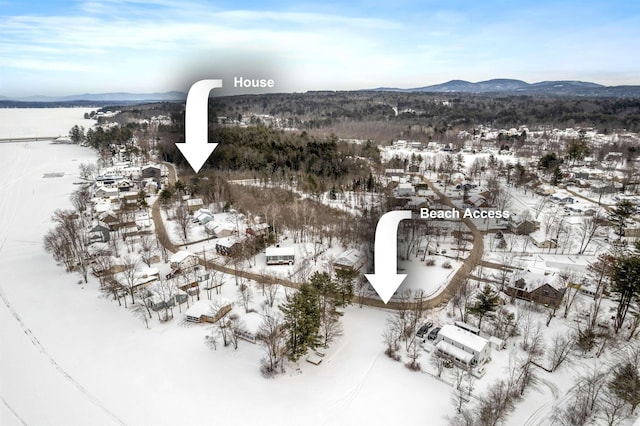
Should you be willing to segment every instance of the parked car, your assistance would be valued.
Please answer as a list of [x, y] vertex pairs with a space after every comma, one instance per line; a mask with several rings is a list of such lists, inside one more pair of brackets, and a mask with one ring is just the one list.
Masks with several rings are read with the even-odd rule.
[[441, 328], [442, 327], [437, 327], [435, 328], [434, 328], [428, 333], [427, 338], [429, 340], [434, 340], [437, 336]]
[[429, 321], [428, 321], [422, 325], [418, 330], [416, 334], [417, 337], [422, 338], [426, 335], [431, 327], [433, 327], [433, 322]]

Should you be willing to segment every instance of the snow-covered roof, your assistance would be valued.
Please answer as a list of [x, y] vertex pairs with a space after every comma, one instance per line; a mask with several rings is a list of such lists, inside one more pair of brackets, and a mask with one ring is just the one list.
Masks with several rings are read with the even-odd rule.
[[203, 200], [199, 198], [196, 198], [192, 199], [187, 199], [186, 201], [187, 205], [191, 207], [203, 205]]
[[239, 242], [238, 238], [234, 236], [230, 236], [230, 237], [221, 238], [216, 241], [216, 245], [223, 247], [230, 248], [234, 246], [235, 244]]
[[349, 249], [341, 254], [334, 263], [340, 265], [349, 267], [353, 267], [359, 264], [363, 261], [363, 254], [359, 251], [355, 249]]
[[170, 259], [170, 263], [180, 263], [190, 256], [196, 256], [193, 253], [183, 250], [176, 252]]
[[222, 297], [218, 297], [211, 300], [201, 300], [196, 302], [192, 305], [185, 311], [185, 315], [190, 317], [199, 318], [203, 315], [210, 316], [215, 316], [221, 308], [228, 306], [232, 306], [233, 304], [229, 299]]
[[294, 247], [292, 246], [288, 246], [284, 247], [270, 247], [266, 248], [266, 255], [267, 257], [272, 256], [281, 256], [294, 255]]
[[459, 343], [466, 347], [478, 352], [482, 351], [488, 343], [486, 339], [450, 324], [446, 324], [440, 329], [439, 336]]
[[473, 360], [474, 355], [443, 340], [442, 340], [436, 344], [436, 348], [440, 351], [451, 356], [460, 360], [467, 364], [468, 364]]

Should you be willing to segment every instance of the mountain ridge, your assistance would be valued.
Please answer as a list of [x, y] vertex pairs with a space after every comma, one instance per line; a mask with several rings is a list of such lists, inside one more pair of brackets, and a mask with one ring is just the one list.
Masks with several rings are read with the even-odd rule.
[[375, 91], [382, 91], [410, 93], [417, 92], [440, 93], [498, 94], [505, 94], [563, 96], [587, 96], [640, 97], [640, 86], [636, 85], [606, 86], [601, 84], [576, 80], [565, 80], [545, 81], [530, 83], [518, 79], [497, 78], [484, 81], [472, 82], [457, 79], [438, 84], [411, 88], [405, 88], [381, 87], [368, 90]]

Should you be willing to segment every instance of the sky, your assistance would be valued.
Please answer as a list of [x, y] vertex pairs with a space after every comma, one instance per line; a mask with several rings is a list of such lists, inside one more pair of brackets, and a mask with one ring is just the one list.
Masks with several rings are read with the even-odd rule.
[[142, 93], [187, 90], [194, 81], [204, 78], [223, 78], [225, 87], [232, 85], [233, 77], [275, 80], [274, 91], [341, 90], [386, 87], [409, 88], [441, 83], [453, 79], [480, 81], [495, 78], [513, 78], [531, 82], [550, 80], [582, 80], [608, 85], [640, 85], [640, 2], [633, 1], [463, 0], [412, 0], [340, 2], [335, 0], [311, 2], [288, 1], [116, 0], [84, 1], [0, 0], [0, 96], [61, 95], [110, 92]]

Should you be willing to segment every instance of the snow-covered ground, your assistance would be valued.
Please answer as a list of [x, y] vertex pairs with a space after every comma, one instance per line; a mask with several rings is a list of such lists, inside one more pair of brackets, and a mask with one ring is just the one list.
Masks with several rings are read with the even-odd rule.
[[70, 129], [75, 125], [84, 126], [86, 130], [94, 125], [97, 121], [90, 119], [84, 119], [84, 114], [89, 112], [98, 108], [75, 107], [73, 108], [0, 108], [0, 138], [19, 138], [32, 137], [67, 136]]
[[[0, 144], [0, 270], [4, 271], [0, 285], [0, 333], [2, 337], [0, 348], [0, 425], [75, 425], [278, 424], [365, 424], [370, 425], [405, 424], [422, 417], [441, 423], [454, 410], [449, 400], [451, 387], [424, 374], [413, 373], [385, 356], [381, 335], [387, 316], [384, 310], [350, 307], [343, 318], [344, 336], [333, 343], [320, 367], [301, 361], [299, 372], [292, 368], [284, 376], [265, 380], [259, 373], [259, 361], [263, 354], [259, 346], [242, 341], [237, 351], [219, 346], [215, 352], [203, 343], [209, 328], [203, 325], [185, 326], [177, 310], [173, 321], [161, 324], [154, 319], [149, 330], [126, 309], [100, 295], [95, 280], [86, 285], [78, 284], [79, 276], [66, 274], [42, 249], [42, 237], [51, 225], [49, 218], [54, 209], [70, 206], [69, 196], [81, 162], [88, 162], [96, 158], [90, 150], [76, 146], [30, 142]], [[43, 174], [54, 171], [66, 173], [61, 178], [43, 178]]]

